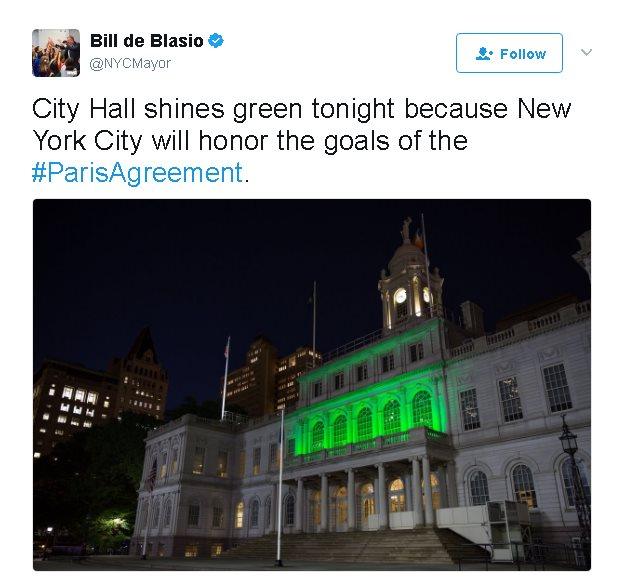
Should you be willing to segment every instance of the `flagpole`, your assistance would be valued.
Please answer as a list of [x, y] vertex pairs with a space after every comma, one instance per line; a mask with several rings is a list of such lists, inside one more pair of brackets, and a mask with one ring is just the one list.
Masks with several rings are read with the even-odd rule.
[[280, 456], [279, 471], [278, 494], [278, 499], [277, 538], [277, 554], [275, 566], [278, 567], [283, 567], [281, 556], [281, 545], [282, 523], [282, 489], [283, 469], [284, 453], [283, 455], [284, 439], [284, 407], [281, 410], [280, 435]]
[[227, 388], [228, 368], [229, 362], [230, 342], [231, 336], [228, 336], [225, 353], [225, 366], [224, 379], [222, 393], [222, 398], [221, 421], [224, 421], [225, 412], [226, 392]]
[[427, 285], [429, 293], [429, 303], [430, 317], [433, 318], [433, 294], [430, 282], [430, 274], [428, 253], [425, 226], [424, 218], [424, 214], [421, 212], [421, 223], [423, 234], [424, 254], [425, 252], [426, 265]]
[[313, 291], [313, 328], [312, 347], [313, 355], [312, 353], [313, 359], [313, 369], [316, 365], [316, 327], [317, 305], [317, 294], [316, 290], [317, 284], [314, 280]]

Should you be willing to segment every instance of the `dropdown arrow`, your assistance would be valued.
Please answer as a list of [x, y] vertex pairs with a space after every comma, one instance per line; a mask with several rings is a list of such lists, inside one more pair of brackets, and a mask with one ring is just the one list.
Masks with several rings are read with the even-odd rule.
[[589, 48], [591, 49], [584, 50], [586, 49], [581, 49], [581, 52], [586, 56], [587, 56], [591, 53], [593, 49]]

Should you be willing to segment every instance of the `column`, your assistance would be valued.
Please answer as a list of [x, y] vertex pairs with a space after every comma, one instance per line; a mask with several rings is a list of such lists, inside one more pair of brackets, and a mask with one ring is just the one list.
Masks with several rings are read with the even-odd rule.
[[383, 530], [388, 529], [388, 522], [387, 495], [386, 482], [385, 467], [383, 463], [377, 464], [378, 472], [379, 492], [378, 496], [379, 500], [379, 530]]
[[328, 478], [327, 474], [321, 474], [321, 519], [320, 532], [328, 532], [328, 507], [329, 497], [328, 482]]
[[412, 491], [414, 510], [414, 526], [420, 526], [424, 524], [422, 488], [422, 479], [421, 474], [420, 461], [418, 457], [412, 457]]
[[446, 469], [447, 482], [448, 498], [450, 507], [457, 507], [458, 505], [457, 487], [456, 478], [456, 467], [454, 461], [448, 461]]
[[424, 499], [425, 521], [425, 525], [434, 525], [434, 514], [432, 498], [431, 478], [430, 469], [430, 464], [428, 455], [424, 455], [422, 459], [423, 469], [424, 492], [425, 500]]
[[413, 511], [413, 502], [412, 491], [411, 476], [410, 472], [406, 472], [403, 477], [404, 483], [404, 491], [406, 502], [406, 511], [411, 512]]
[[355, 531], [356, 514], [355, 491], [355, 475], [354, 470], [351, 468], [347, 470], [347, 504], [348, 512], [347, 516], [348, 526], [348, 531]]
[[447, 482], [446, 475], [446, 470], [445, 466], [440, 466], [437, 471], [440, 490], [440, 508], [446, 508], [449, 506], [448, 503]]
[[295, 533], [301, 533], [303, 526], [303, 508], [304, 486], [304, 482], [302, 478], [298, 478], [297, 481], [296, 508], [295, 517]]

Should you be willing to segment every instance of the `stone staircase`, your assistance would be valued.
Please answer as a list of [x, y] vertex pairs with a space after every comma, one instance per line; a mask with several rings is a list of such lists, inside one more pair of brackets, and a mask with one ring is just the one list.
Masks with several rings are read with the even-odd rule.
[[[412, 530], [360, 531], [347, 533], [293, 534], [282, 535], [282, 560], [309, 562], [313, 561], [356, 563], [404, 563], [436, 565], [453, 564], [461, 560], [483, 560], [487, 555], [486, 551], [447, 529], [425, 527]], [[222, 553], [222, 558], [274, 560], [276, 555], [276, 534], [240, 540], [236, 546]]]

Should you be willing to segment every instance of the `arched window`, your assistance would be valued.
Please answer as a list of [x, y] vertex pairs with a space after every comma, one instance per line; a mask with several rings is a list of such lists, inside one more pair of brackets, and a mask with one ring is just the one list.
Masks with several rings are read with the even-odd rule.
[[220, 500], [214, 500], [212, 508], [212, 528], [223, 528], [223, 523], [224, 517], [223, 506]]
[[[561, 467], [562, 477], [564, 485], [567, 505], [570, 508], [575, 506], [575, 495], [572, 465], [570, 458], [568, 458], [563, 463]], [[591, 504], [591, 493], [585, 465], [584, 461], [580, 459], [576, 461], [580, 475], [580, 479], [588, 505]]]
[[272, 504], [270, 495], [269, 497], [268, 495], [265, 500], [264, 506], [265, 508], [265, 528], [270, 528], [271, 524], [271, 504]]
[[293, 526], [295, 521], [295, 499], [293, 495], [288, 495], [285, 500], [285, 526]]
[[254, 499], [251, 503], [250, 508], [250, 528], [257, 528], [259, 523], [259, 508], [260, 504], [258, 500]]
[[485, 505], [489, 500], [489, 491], [487, 478], [484, 472], [479, 470], [472, 472], [469, 478], [470, 502], [472, 506]]
[[425, 391], [420, 391], [413, 397], [413, 421], [415, 427], [432, 427], [432, 412], [431, 397], [429, 393]]
[[244, 504], [242, 500], [236, 505], [235, 514], [235, 528], [242, 529], [244, 524]]
[[398, 478], [391, 482], [389, 489], [390, 491], [389, 500], [389, 504], [390, 512], [405, 512], [405, 493], [403, 481], [399, 478]]
[[533, 478], [532, 473], [529, 467], [523, 464], [519, 464], [512, 471], [512, 480], [515, 498], [517, 502], [525, 502], [529, 508], [533, 508], [537, 507], [537, 502]]
[[324, 425], [322, 421], [318, 421], [313, 427], [312, 436], [312, 451], [317, 451], [322, 449], [324, 445]]
[[337, 489], [336, 494], [336, 518], [337, 524], [343, 524], [347, 522], [347, 491], [346, 487], [342, 486]]
[[366, 519], [370, 516], [375, 513], [374, 487], [371, 483], [367, 483], [362, 486], [360, 490], [360, 495], [363, 500], [362, 504], [362, 508], [363, 518]]
[[346, 429], [347, 421], [345, 415], [341, 415], [334, 421], [333, 428], [333, 446], [343, 446], [346, 442]]
[[160, 514], [160, 502], [159, 500], [155, 500], [153, 504], [152, 517], [151, 528], [155, 528], [158, 526]]
[[172, 509], [172, 503], [171, 499], [168, 499], [165, 504], [164, 511], [163, 522], [163, 526], [165, 527], [169, 527], [171, 523]]
[[385, 406], [383, 412], [384, 434], [390, 434], [398, 432], [401, 430], [400, 412], [400, 403], [396, 400], [390, 400]]
[[359, 413], [357, 419], [358, 441], [362, 441], [367, 440], [372, 438], [372, 414], [370, 408], [364, 407]]

